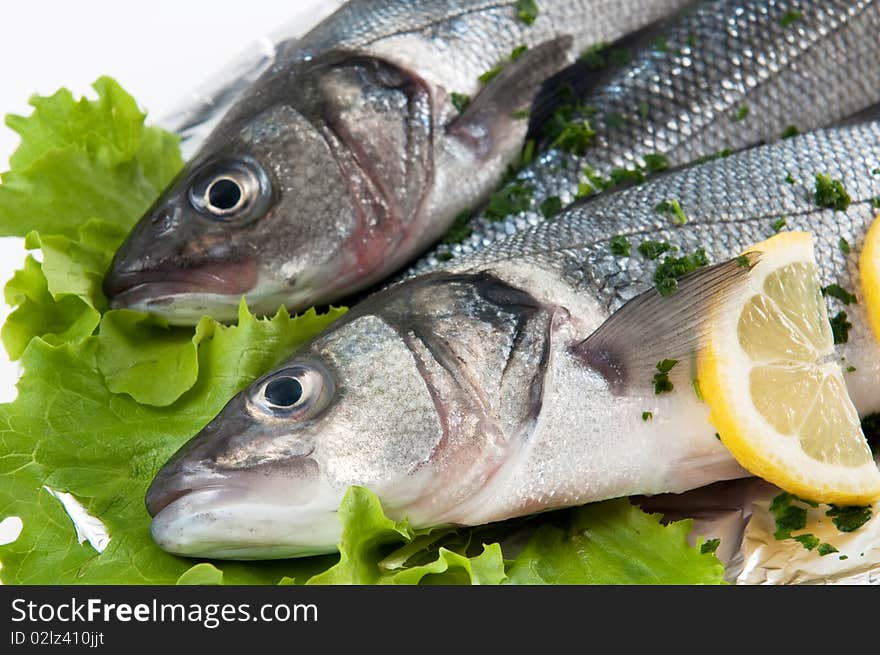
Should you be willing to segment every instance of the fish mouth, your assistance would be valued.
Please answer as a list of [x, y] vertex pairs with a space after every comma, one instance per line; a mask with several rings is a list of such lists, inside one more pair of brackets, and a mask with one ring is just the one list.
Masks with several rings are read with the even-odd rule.
[[342, 529], [335, 512], [342, 497], [328, 489], [303, 503], [289, 503], [271, 502], [251, 488], [240, 485], [208, 484], [204, 486], [182, 489], [164, 496], [161, 502], [148, 503], [148, 509], [153, 516], [150, 527], [151, 536], [157, 545], [167, 552], [181, 556], [236, 560], [279, 559], [331, 553], [337, 551]]
[[249, 292], [256, 286], [258, 277], [256, 261], [248, 260], [225, 262], [184, 269], [144, 269], [133, 271], [111, 271], [104, 279], [104, 292], [109, 299], [111, 308], [145, 309], [166, 307], [184, 298], [204, 295], [235, 296]]

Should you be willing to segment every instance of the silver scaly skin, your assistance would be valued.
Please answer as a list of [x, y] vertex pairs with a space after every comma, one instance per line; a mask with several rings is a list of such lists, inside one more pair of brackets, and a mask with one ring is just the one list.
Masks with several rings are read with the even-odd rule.
[[[665, 307], [688, 308], [695, 328], [706, 312], [698, 297], [709, 274], [713, 283], [749, 273], [735, 262], [705, 268], [648, 314], [631, 297], [656, 297], [651, 280], [657, 264], [637, 252], [642, 239], [669, 241], [682, 255], [704, 246], [713, 262], [725, 261], [773, 233], [773, 222], [785, 215], [788, 228], [813, 232], [823, 285], [835, 282], [859, 295], [856, 261], [880, 185], [880, 124], [868, 124], [809, 134], [666, 175], [644, 185], [597, 198], [569, 209], [559, 219], [525, 230], [443, 270], [410, 279], [367, 298], [287, 362], [240, 393], [163, 467], [146, 494], [154, 538], [163, 549], [185, 555], [246, 559], [294, 556], [335, 550], [340, 533], [334, 513], [347, 486], [361, 484], [377, 492], [390, 516], [409, 518], [415, 526], [475, 524], [619, 496], [679, 492], [747, 475], [715, 437], [706, 408], [689, 385], [694, 374], [684, 362], [673, 371], [675, 391], [657, 396], [650, 384], [653, 364], [676, 351], [646, 352]], [[880, 352], [859, 304], [847, 307], [852, 325], [848, 343], [837, 352], [858, 367], [847, 378], [856, 407], [863, 413], [879, 409]], [[819, 208], [814, 199], [814, 176], [819, 171], [842, 180], [853, 200], [846, 213]], [[677, 226], [654, 206], [668, 198], [678, 198], [690, 220]], [[625, 317], [597, 352], [588, 349], [608, 317]], [[640, 356], [648, 365], [611, 378], [602, 363], [638, 361]], [[622, 233], [632, 244], [631, 256], [613, 256], [609, 239]], [[853, 250], [845, 256], [838, 245], [843, 236]], [[652, 411], [654, 420], [643, 421], [642, 411]]]
[[[103, 287], [112, 305], [157, 313], [178, 324], [195, 324], [204, 313], [221, 320], [234, 320], [241, 294], [255, 312], [271, 314], [284, 304], [290, 312], [333, 301], [371, 285], [401, 267], [439, 237], [461, 209], [479, 203], [497, 183], [522, 144], [528, 126], [513, 110], [527, 108], [543, 80], [569, 63], [589, 44], [622, 36], [685, 5], [685, 0], [544, 0], [531, 26], [517, 17], [516, 1], [351, 0], [299, 40], [280, 47], [275, 61], [233, 105], [180, 174], [136, 226], [117, 253]], [[460, 113], [452, 103], [455, 92], [473, 96], [470, 105]], [[478, 77], [502, 63], [505, 69], [481, 88]], [[523, 45], [529, 47], [513, 62], [510, 53]]]
[[[673, 168], [728, 149], [734, 151], [763, 142], [776, 141], [790, 125], [804, 132], [833, 124], [880, 101], [880, 42], [875, 38], [880, 29], [880, 2], [869, 0], [826, 1], [722, 0], [702, 2], [651, 32], [630, 63], [607, 74], [582, 102], [596, 111], [588, 119], [597, 135], [583, 158], [553, 148], [545, 152], [516, 176], [517, 182], [534, 189], [529, 210], [500, 220], [490, 220], [480, 213], [472, 222], [473, 234], [458, 245], [441, 244], [412, 267], [410, 272], [424, 272], [438, 265], [437, 254], [458, 256], [477, 251], [498, 239], [545, 219], [538, 207], [547, 197], [558, 196], [564, 206], [574, 200], [588, 166], [606, 180], [614, 169], [645, 166], [644, 154], [655, 153], [665, 156]], [[655, 42], [662, 38], [666, 46], [659, 50]]]

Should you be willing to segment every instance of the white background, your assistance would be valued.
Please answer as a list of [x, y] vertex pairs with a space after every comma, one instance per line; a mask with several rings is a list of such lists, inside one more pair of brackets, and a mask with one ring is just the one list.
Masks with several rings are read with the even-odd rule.
[[[0, 6], [0, 115], [31, 113], [27, 100], [34, 93], [48, 95], [65, 85], [77, 96], [91, 92], [90, 84], [103, 74], [115, 77], [148, 111], [148, 121], [154, 121], [186, 105], [196, 91], [220, 80], [232, 61], [259, 48], [259, 42], [299, 33], [325, 16], [341, 3], [337, 0], [153, 0], [149, 3], [118, 0], [46, 0], [27, 2], [3, 2]], [[0, 287], [24, 261], [25, 253], [20, 239], [0, 239]], [[20, 368], [0, 349], [0, 403], [13, 399]], [[18, 144], [18, 135], [0, 124], [0, 172], [8, 169], [8, 158]], [[0, 520], [0, 544], [15, 539], [21, 528], [17, 519]], [[10, 311], [0, 297], [0, 325]]]
[[[112, 75], [148, 110], [148, 120], [157, 120], [187, 103], [197, 89], [222, 78], [224, 67], [244, 53], [257, 49], [260, 39], [276, 38], [291, 31], [300, 32], [331, 11], [339, 2], [335, 0], [153, 0], [149, 3], [118, 0], [43, 1], [37, 2], [5, 2], [0, 5], [0, 115], [31, 113], [27, 100], [33, 93], [50, 94], [65, 85], [77, 96], [91, 92], [90, 84], [101, 75]], [[0, 285], [4, 284], [24, 260], [25, 252], [19, 239], [0, 239]], [[0, 347], [0, 403], [14, 398], [19, 370]], [[0, 172], [8, 169], [8, 158], [18, 144], [18, 135], [0, 124]], [[10, 310], [0, 297], [0, 325]]]

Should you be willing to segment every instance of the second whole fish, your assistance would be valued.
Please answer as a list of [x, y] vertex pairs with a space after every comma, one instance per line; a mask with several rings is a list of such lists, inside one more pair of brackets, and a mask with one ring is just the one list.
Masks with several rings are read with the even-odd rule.
[[292, 312], [337, 300], [384, 278], [440, 237], [458, 211], [479, 202], [495, 185], [520, 148], [528, 124], [516, 111], [527, 109], [542, 81], [596, 41], [615, 39], [683, 6], [686, 0], [544, 0], [523, 9], [517, 1], [351, 0], [295, 43], [280, 47], [273, 65], [242, 94], [178, 176], [137, 225], [116, 254], [103, 286], [112, 306], [158, 313], [175, 324], [195, 324], [205, 313], [219, 320], [234, 320], [241, 295], [257, 313], [272, 314], [282, 305]]
[[[333, 551], [341, 534], [335, 511], [350, 484], [373, 489], [391, 517], [408, 517], [413, 526], [472, 525], [619, 496], [678, 492], [748, 475], [715, 436], [708, 410], [693, 391], [687, 365], [673, 371], [675, 390], [658, 396], [650, 384], [654, 364], [683, 348], [662, 334], [665, 313], [676, 311], [697, 329], [720, 289], [733, 288], [750, 273], [732, 258], [782, 227], [814, 234], [821, 285], [837, 284], [855, 294], [860, 303], [849, 306], [850, 338], [834, 354], [857, 366], [846, 378], [855, 407], [863, 414], [880, 409], [880, 349], [867, 324], [856, 260], [880, 195], [880, 123], [867, 123], [808, 134], [656, 178], [650, 182], [572, 207], [556, 220], [530, 228], [441, 270], [399, 283], [364, 300], [284, 364], [258, 380], [236, 397], [162, 468], [146, 495], [154, 539], [164, 550], [183, 555], [238, 559], [278, 558]], [[666, 303], [626, 302], [638, 298], [656, 299], [657, 248], [662, 245], [682, 256], [703, 247], [710, 262], [728, 262], [695, 272]], [[818, 172], [840, 181], [852, 200], [843, 212], [818, 205], [814, 194]], [[659, 204], [675, 198], [688, 217], [682, 225], [656, 209]]]

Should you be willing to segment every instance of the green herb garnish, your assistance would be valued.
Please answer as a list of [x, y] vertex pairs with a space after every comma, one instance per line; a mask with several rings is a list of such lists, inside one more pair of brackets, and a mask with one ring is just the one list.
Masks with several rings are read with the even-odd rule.
[[[826, 542], [822, 542], [818, 547], [817, 551], [820, 556], [825, 556], [834, 553], [839, 552], [836, 547]], [[845, 555], [840, 557], [841, 560], [848, 558]]]
[[783, 131], [781, 135], [781, 139], [786, 139], [794, 137], [799, 135], [799, 131], [797, 127], [793, 125], [788, 125]]
[[654, 279], [656, 290], [663, 296], [668, 296], [674, 293], [678, 287], [678, 279], [708, 264], [708, 260], [705, 250], [701, 248], [695, 251], [693, 255], [685, 255], [681, 257], [666, 256], [655, 272]]
[[831, 297], [841, 301], [844, 305], [857, 304], [857, 297], [853, 294], [849, 292], [835, 282], [821, 289], [822, 295], [826, 297]]
[[811, 551], [815, 549], [820, 544], [820, 540], [815, 535], [808, 533], [794, 536], [791, 538], [801, 544], [806, 550]]
[[849, 365], [848, 367], [847, 365], [846, 372], [850, 373], [853, 372], [854, 372], [857, 370], [855, 366]]
[[847, 343], [848, 339], [848, 331], [852, 328], [852, 324], [847, 321], [847, 316], [846, 312], [842, 311], [831, 319], [830, 318], [830, 323], [832, 331], [834, 344], [840, 344]]
[[478, 77], [478, 81], [483, 84], [486, 84], [496, 77], [500, 74], [504, 67], [501, 63], [483, 73]]
[[459, 113], [462, 113], [470, 103], [471, 99], [469, 95], [461, 93], [455, 92], [451, 92], [451, 100], [452, 104]]
[[549, 196], [539, 204], [539, 213], [546, 218], [551, 218], [559, 214], [562, 210], [562, 202], [560, 196]]
[[850, 254], [851, 250], [850, 244], [848, 242], [844, 237], [840, 237], [839, 242], [839, 247], [841, 251], [845, 254]]
[[656, 365], [657, 371], [653, 377], [654, 390], [657, 395], [664, 393], [668, 393], [672, 391], [674, 387], [669, 378], [669, 372], [678, 364], [678, 360], [664, 359]]
[[523, 54], [528, 50], [528, 46], [524, 44], [516, 47], [511, 51], [510, 56], [510, 61], [513, 62], [515, 61]]
[[626, 257], [630, 256], [630, 242], [622, 235], [616, 235], [610, 239], [610, 248], [613, 255], [622, 257]]
[[853, 532], [862, 526], [870, 520], [872, 516], [872, 506], [839, 506], [832, 504], [825, 515], [831, 517], [834, 524], [841, 532]]
[[696, 397], [699, 402], [704, 402], [704, 398], [702, 394], [698, 378], [694, 378], [692, 381], [692, 386]]
[[447, 251], [445, 252], [441, 252], [436, 254], [436, 258], [438, 261], [445, 262], [450, 260], [454, 258], [454, 253]]
[[737, 257], [736, 260], [738, 267], [749, 268], [751, 264], [749, 256], [744, 254]]
[[815, 177], [816, 182], [814, 199], [818, 206], [832, 209], [840, 211], [845, 211], [849, 206], [851, 198], [845, 189], [841, 181], [834, 179], [827, 175], [822, 173], [817, 173]]
[[664, 53], [668, 51], [668, 41], [664, 38], [658, 38], [653, 45], [654, 49], [660, 52], [664, 52]]
[[539, 13], [539, 9], [535, 0], [517, 0], [516, 6], [518, 19], [527, 25], [531, 25], [537, 17]]
[[746, 105], [742, 105], [737, 111], [735, 117], [735, 121], [742, 121], [748, 116], [749, 112], [749, 107]]
[[702, 544], [701, 543], [700, 550], [701, 554], [715, 553], [717, 549], [720, 544], [720, 538], [714, 538], [708, 540]]
[[661, 242], [648, 240], [641, 243], [638, 248], [640, 253], [647, 258], [654, 261], [666, 252], [677, 249], [676, 247], [666, 242]]
[[796, 498], [791, 494], [784, 492], [773, 498], [769, 510], [774, 517], [776, 528], [774, 535], [775, 539], [782, 540], [790, 538], [793, 531], [803, 529], [806, 525], [807, 509], [791, 504]]
[[617, 186], [629, 183], [637, 185], [643, 183], [645, 180], [645, 175], [640, 169], [615, 168], [610, 173], [610, 178], [611, 186]]
[[647, 421], [653, 419], [653, 413], [649, 411], [643, 411], [642, 414], [642, 419], [643, 421]]
[[472, 222], [472, 212], [465, 210], [457, 215], [454, 220], [448, 231], [444, 237], [442, 243], [451, 244], [458, 244], [462, 242], [472, 235], [473, 231]]
[[688, 219], [681, 206], [678, 200], [673, 199], [660, 202], [655, 207], [655, 209], [658, 213], [671, 214], [673, 222], [677, 225], [684, 225]]
[[648, 153], [643, 156], [646, 172], [651, 173], [659, 172], [669, 168], [669, 164], [668, 160], [664, 155], [657, 153]]
[[791, 185], [795, 184], [797, 182], [789, 172], [784, 179], [785, 182]]
[[786, 225], [786, 217], [781, 217], [773, 223], [772, 227], [775, 233], [777, 233], [783, 229]]
[[500, 221], [511, 215], [520, 213], [529, 209], [534, 191], [532, 187], [521, 182], [512, 182], [490, 196], [484, 214], [487, 219], [494, 222]]
[[800, 20], [803, 16], [802, 12], [795, 10], [789, 10], [781, 17], [779, 22], [782, 27], [788, 27], [794, 23]]
[[641, 102], [638, 106], [638, 112], [641, 118], [648, 118], [650, 108], [648, 102]]

